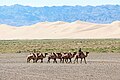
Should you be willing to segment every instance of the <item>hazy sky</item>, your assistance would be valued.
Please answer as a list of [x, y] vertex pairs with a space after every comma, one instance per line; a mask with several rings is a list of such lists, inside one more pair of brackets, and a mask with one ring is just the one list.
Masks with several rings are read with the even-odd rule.
[[30, 6], [36, 6], [34, 7], [43, 6], [55, 6], [70, 5], [70, 6], [79, 5], [83, 6], [90, 5], [94, 5], [92, 6], [101, 5], [111, 4], [115, 5], [118, 4], [116, 5], [120, 5], [120, 0], [0, 0], [0, 6], [5, 5], [9, 5], [20, 4]]

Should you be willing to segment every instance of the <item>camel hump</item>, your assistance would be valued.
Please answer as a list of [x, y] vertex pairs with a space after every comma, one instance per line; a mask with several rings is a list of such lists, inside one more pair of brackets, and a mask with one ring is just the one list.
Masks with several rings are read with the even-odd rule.
[[32, 53], [28, 55], [26, 56], [29, 57], [36, 55]]
[[69, 54], [66, 53], [62, 56], [67, 56]]
[[76, 54], [76, 56], [79, 56], [79, 54]]
[[76, 54], [78, 52], [72, 52]]
[[37, 56], [41, 55], [39, 54], [41, 53], [36, 53]]
[[42, 58], [43, 57], [43, 53], [41, 53]]
[[48, 53], [44, 53], [47, 55], [48, 55]]
[[35, 58], [36, 56], [36, 54], [34, 53], [32, 53]]
[[26, 56], [28, 57], [33, 56], [31, 55], [33, 54], [29, 54], [29, 55]]

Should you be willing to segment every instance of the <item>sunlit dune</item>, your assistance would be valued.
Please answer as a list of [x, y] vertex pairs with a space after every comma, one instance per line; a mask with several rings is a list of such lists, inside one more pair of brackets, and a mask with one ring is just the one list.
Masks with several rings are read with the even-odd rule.
[[17, 27], [1, 24], [0, 27], [0, 39], [3, 40], [20, 39], [65, 39], [63, 38], [72, 39], [85, 39], [92, 38], [90, 39], [94, 38], [96, 39], [111, 38], [120, 38], [120, 21], [116, 21], [111, 23], [112, 24], [98, 24], [86, 22], [78, 21], [72, 22], [70, 23], [66, 22], [59, 21], [55, 22], [42, 22], [29, 26], [25, 26]]

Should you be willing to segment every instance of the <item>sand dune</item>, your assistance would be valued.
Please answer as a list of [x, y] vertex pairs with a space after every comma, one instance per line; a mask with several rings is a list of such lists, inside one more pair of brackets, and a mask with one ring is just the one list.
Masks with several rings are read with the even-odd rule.
[[24, 26], [18, 27], [10, 26], [2, 24], [0, 26], [0, 40], [4, 40], [17, 39], [62, 39], [66, 38], [71, 39], [81, 39], [94, 38], [96, 39], [101, 38], [99, 39], [108, 38], [120, 38], [120, 21], [116, 21], [111, 23], [112, 24], [98, 24], [86, 22], [78, 21], [72, 22], [70, 23], [66, 22], [58, 21], [56, 22], [42, 22], [29, 26]]

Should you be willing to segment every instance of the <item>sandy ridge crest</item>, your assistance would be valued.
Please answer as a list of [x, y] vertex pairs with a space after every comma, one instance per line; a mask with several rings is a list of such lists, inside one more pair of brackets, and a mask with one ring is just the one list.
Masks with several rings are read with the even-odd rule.
[[0, 25], [0, 40], [4, 40], [19, 39], [61, 39], [65, 38], [72, 39], [83, 39], [92, 38], [96, 39], [111, 38], [120, 38], [120, 21], [116, 21], [111, 23], [112, 24], [98, 24], [86, 22], [79, 21], [71, 22], [71, 23], [60, 21], [56, 21], [58, 22], [42, 22], [29, 26], [23, 26], [19, 27], [11, 26], [3, 24]]

